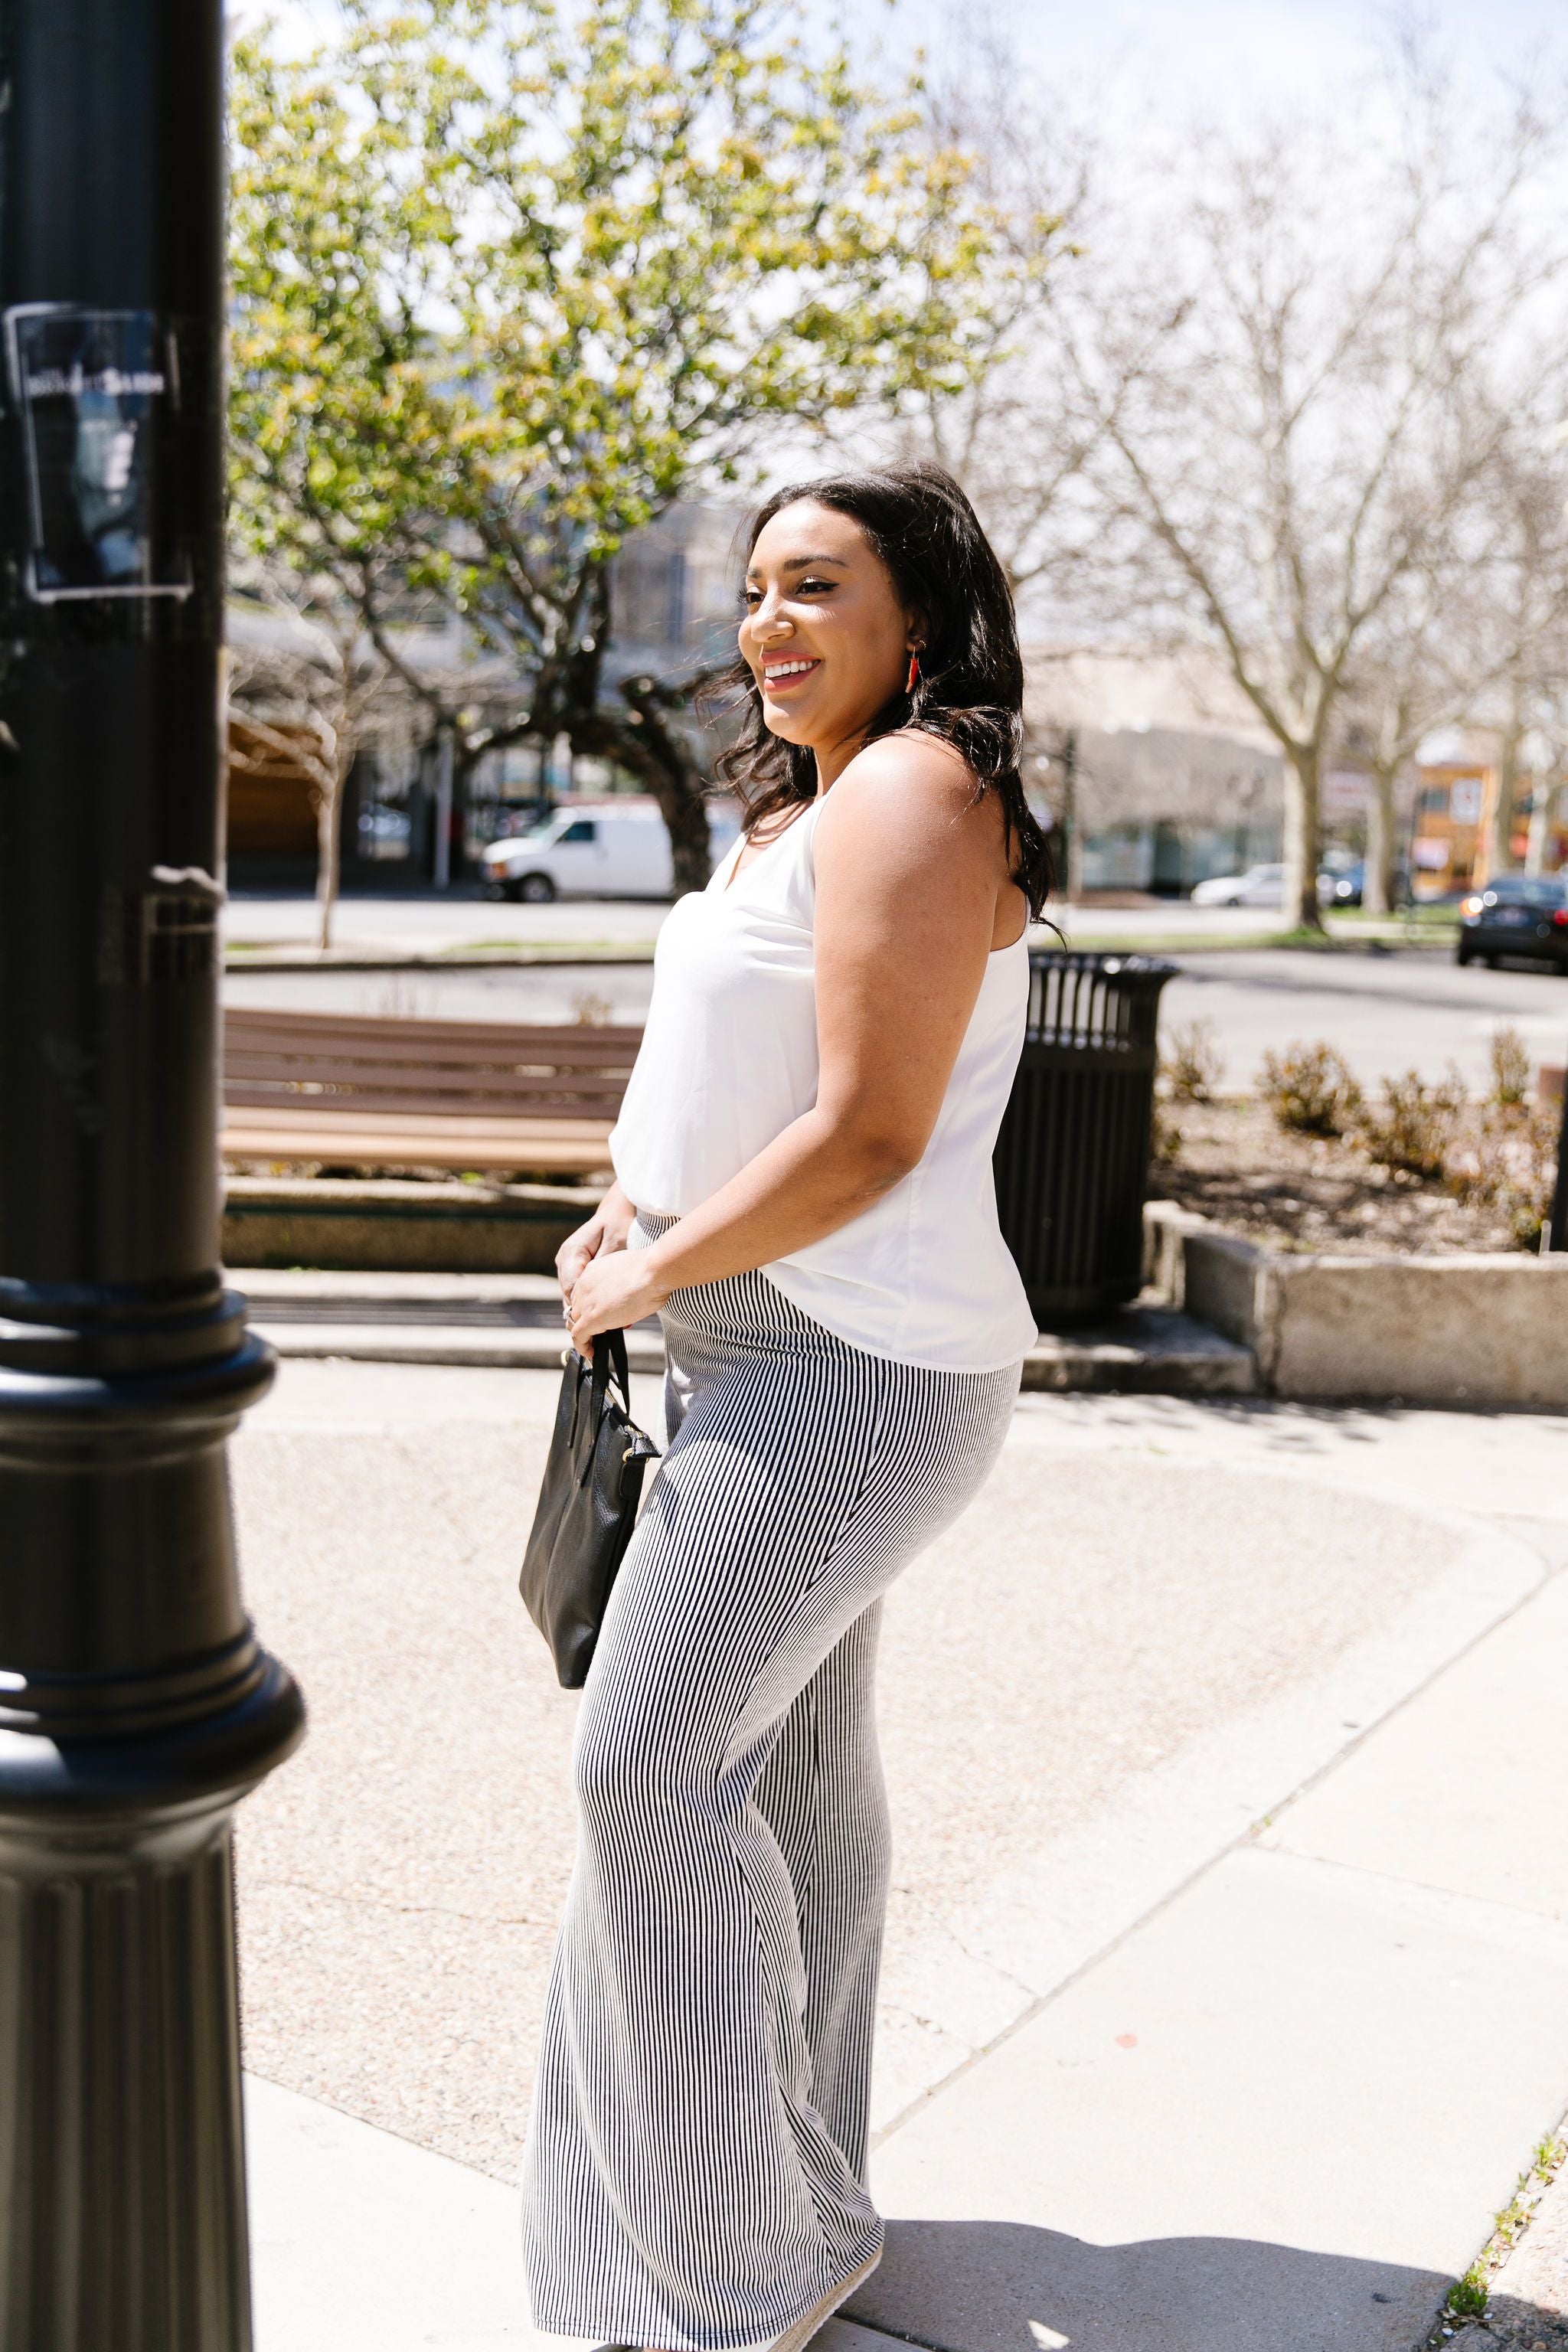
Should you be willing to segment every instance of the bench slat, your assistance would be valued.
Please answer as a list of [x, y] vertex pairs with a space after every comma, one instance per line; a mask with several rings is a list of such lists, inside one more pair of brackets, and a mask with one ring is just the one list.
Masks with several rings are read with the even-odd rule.
[[570, 1066], [631, 1066], [642, 1038], [640, 1026], [597, 1027], [592, 1024], [515, 1024], [495, 1022], [426, 1023], [381, 1018], [260, 1013], [240, 1008], [225, 1013], [226, 1041], [230, 1047], [253, 1052], [329, 1055], [347, 1060], [400, 1059], [421, 1063], [478, 1063], [504, 1066], [519, 1064], [556, 1063]]
[[609, 1168], [606, 1129], [601, 1126], [584, 1132], [565, 1122], [515, 1123], [448, 1120], [383, 1122], [368, 1116], [352, 1120], [340, 1116], [251, 1118], [243, 1113], [226, 1121], [222, 1138], [223, 1155], [229, 1160], [336, 1160], [356, 1164], [384, 1164], [484, 1170], [535, 1170], [555, 1173], [587, 1173]]
[[617, 1064], [576, 1062], [561, 1055], [505, 1063], [422, 1060], [405, 1054], [360, 1057], [333, 1051], [259, 1050], [247, 1044], [230, 1046], [225, 1056], [226, 1072], [235, 1076], [268, 1076], [282, 1082], [300, 1080], [396, 1084], [404, 1072], [416, 1080], [426, 1074], [442, 1076], [448, 1084], [468, 1084], [477, 1087], [555, 1080], [603, 1087], [624, 1087], [631, 1069], [631, 1056]]
[[226, 1130], [263, 1128], [337, 1132], [348, 1135], [395, 1129], [416, 1136], [432, 1138], [474, 1136], [529, 1137], [535, 1134], [564, 1139], [602, 1139], [610, 1134], [611, 1121], [589, 1118], [540, 1120], [489, 1116], [407, 1111], [400, 1108], [393, 1118], [361, 1108], [323, 1112], [302, 1108], [268, 1107], [256, 1110], [244, 1107], [224, 1119]]
[[420, 1102], [431, 1096], [496, 1104], [496, 1108], [528, 1108], [539, 1097], [561, 1102], [573, 1097], [614, 1110], [626, 1092], [626, 1077], [616, 1070], [422, 1070], [408, 1063], [378, 1063], [347, 1070], [339, 1063], [293, 1063], [284, 1071], [260, 1054], [235, 1054], [224, 1069], [224, 1093], [228, 1101], [317, 1101], [325, 1095], [349, 1102], [361, 1094], [384, 1094]]
[[631, 1074], [632, 1055], [614, 1062], [577, 1061], [564, 1055], [534, 1055], [508, 1061], [423, 1058], [405, 1053], [362, 1055], [328, 1049], [258, 1048], [247, 1043], [230, 1046], [225, 1055], [225, 1070], [240, 1075], [274, 1075], [280, 1080], [339, 1078], [344, 1082], [395, 1083], [400, 1072], [446, 1074], [450, 1079], [480, 1087], [542, 1077], [623, 1087]]
[[510, 1095], [503, 1090], [444, 1089], [424, 1085], [399, 1087], [367, 1086], [323, 1091], [232, 1081], [224, 1089], [228, 1108], [274, 1111], [283, 1117], [297, 1111], [329, 1117], [364, 1111], [413, 1116], [531, 1118], [543, 1121], [602, 1118], [607, 1129], [618, 1111], [622, 1089], [531, 1087]]
[[359, 1169], [425, 1169], [459, 1173], [473, 1171], [512, 1176], [527, 1181], [555, 1178], [598, 1178], [609, 1174], [612, 1163], [606, 1150], [541, 1140], [523, 1146], [477, 1141], [463, 1149], [436, 1141], [419, 1143], [397, 1131], [361, 1139], [353, 1151], [346, 1150], [343, 1139], [328, 1133], [318, 1136], [248, 1134], [225, 1139], [222, 1152], [226, 1162], [291, 1166], [309, 1160]]
[[346, 1034], [361, 1031], [373, 1035], [393, 1032], [427, 1041], [446, 1036], [463, 1038], [478, 1035], [537, 1034], [599, 1039], [635, 1036], [641, 1031], [638, 1024], [509, 1022], [501, 1019], [445, 1019], [392, 1014], [369, 1014], [282, 1006], [249, 1006], [232, 1004], [226, 1006], [226, 1018], [240, 1027], [296, 1027], [306, 1030], [334, 1030]]

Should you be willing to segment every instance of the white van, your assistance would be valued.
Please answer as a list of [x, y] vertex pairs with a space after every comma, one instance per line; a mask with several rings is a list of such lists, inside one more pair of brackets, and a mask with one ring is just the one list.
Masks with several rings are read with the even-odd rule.
[[[671, 897], [674, 886], [669, 838], [658, 805], [651, 797], [620, 795], [592, 801], [574, 798], [525, 835], [496, 841], [481, 854], [481, 872], [491, 896], [542, 904], [566, 895], [605, 898]], [[710, 853], [716, 862], [739, 831], [739, 811], [731, 802], [709, 807]]]

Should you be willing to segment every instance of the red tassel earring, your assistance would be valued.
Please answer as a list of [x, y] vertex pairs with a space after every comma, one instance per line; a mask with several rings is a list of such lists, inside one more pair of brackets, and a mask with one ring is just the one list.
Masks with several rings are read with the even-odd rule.
[[906, 698], [912, 697], [920, 674], [919, 647], [911, 649], [905, 690]]

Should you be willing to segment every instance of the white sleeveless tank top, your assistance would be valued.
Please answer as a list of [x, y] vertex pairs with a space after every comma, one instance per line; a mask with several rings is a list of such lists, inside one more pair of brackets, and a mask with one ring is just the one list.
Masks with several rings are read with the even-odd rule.
[[[820, 796], [730, 885], [743, 842], [734, 844], [704, 889], [678, 899], [658, 935], [647, 1025], [609, 1147], [616, 1176], [632, 1202], [653, 1214], [686, 1215], [719, 1189], [816, 1101], [818, 1070], [814, 961], [814, 837]], [[1018, 1360], [1036, 1339], [1036, 1322], [997, 1222], [991, 1155], [1019, 1059], [1026, 1017], [1028, 956], [1024, 939], [992, 953], [932, 1135], [918, 1165], [870, 1207], [821, 1241], [762, 1269], [788, 1298], [836, 1335], [875, 1355], [926, 1368], [986, 1373]]]

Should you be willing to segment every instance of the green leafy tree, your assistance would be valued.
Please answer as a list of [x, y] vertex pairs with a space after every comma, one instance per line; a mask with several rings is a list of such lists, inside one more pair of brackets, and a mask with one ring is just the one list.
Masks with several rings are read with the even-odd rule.
[[[701, 776], [682, 712], [693, 680], [635, 677], [607, 690], [614, 559], [625, 538], [683, 495], [743, 478], [782, 435], [962, 385], [973, 354], [990, 345], [1009, 278], [963, 158], [942, 147], [916, 101], [889, 106], [858, 88], [844, 60], [775, 37], [762, 0], [597, 0], [559, 13], [543, 0], [417, 0], [397, 15], [353, 5], [341, 40], [301, 61], [279, 58], [263, 36], [239, 42], [233, 74], [233, 507], [237, 541], [249, 557], [289, 562], [352, 604], [371, 643], [457, 736], [459, 760], [498, 740], [557, 738], [626, 768], [658, 798], [672, 837], [679, 887], [700, 885], [709, 869]], [[412, 593], [435, 600], [515, 664], [528, 706], [502, 737], [461, 730], [462, 688], [412, 668], [396, 625]]]

